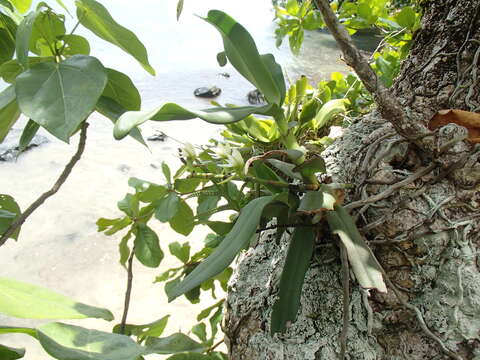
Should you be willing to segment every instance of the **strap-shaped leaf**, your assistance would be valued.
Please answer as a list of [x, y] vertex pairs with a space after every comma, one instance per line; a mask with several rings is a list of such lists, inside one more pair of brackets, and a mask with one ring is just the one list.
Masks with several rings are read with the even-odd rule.
[[121, 139], [127, 135], [134, 128], [149, 120], [159, 121], [188, 120], [198, 118], [210, 123], [217, 124], [226, 124], [238, 121], [243, 119], [249, 115], [254, 113], [259, 114], [267, 114], [272, 107], [268, 105], [260, 107], [248, 106], [244, 107], [228, 108], [219, 107], [202, 110], [189, 110], [181, 106], [174, 103], [168, 103], [150, 111], [135, 111], [127, 112], [121, 116], [115, 125], [114, 132], [115, 139]]
[[313, 228], [305, 227], [297, 227], [294, 232], [289, 245], [285, 262], [282, 272], [280, 283], [279, 296], [273, 307], [271, 319], [271, 333], [272, 335], [278, 332], [284, 332], [286, 328], [287, 322], [294, 322], [297, 316], [297, 313], [300, 306], [301, 293], [305, 276], [309, 266], [314, 247], [315, 239], [315, 233]]
[[46, 62], [37, 64], [17, 77], [15, 88], [19, 105], [22, 112], [61, 140], [68, 142], [70, 137], [94, 109], [98, 99], [104, 90], [107, 80], [107, 76], [104, 68], [100, 61], [93, 57], [81, 55], [75, 55], [60, 63]]
[[5, 138], [12, 127], [18, 119], [20, 115], [20, 111], [17, 103], [14, 88], [13, 86], [9, 86], [4, 90], [0, 93], [0, 143], [2, 143]]
[[227, 268], [241, 250], [246, 247], [257, 229], [264, 208], [270, 203], [275, 200], [276, 196], [268, 196], [255, 199], [246, 205], [242, 210], [233, 228], [212, 254], [180, 282], [169, 294], [169, 301], [170, 301], [200, 285], [205, 281], [217, 275]]
[[342, 206], [336, 205], [334, 211], [328, 211], [326, 214], [329, 225], [333, 233], [337, 234], [347, 250], [348, 259], [357, 280], [362, 287], [368, 289], [377, 289], [378, 291], [386, 293], [387, 289], [383, 279], [383, 269], [364, 240], [357, 228], [353, 219]]
[[77, 302], [67, 297], [41, 287], [7, 278], [0, 277], [0, 312], [9, 316], [21, 318], [38, 319], [71, 319], [94, 318], [101, 318], [109, 321], [113, 319], [113, 315], [109, 310], [95, 307]]
[[145, 348], [139, 345], [128, 336], [98, 331], [61, 323], [51, 323], [37, 327], [38, 338], [40, 343], [47, 353], [56, 359], [63, 360], [134, 360], [145, 353]]
[[77, 16], [81, 24], [99, 37], [117, 46], [135, 58], [141, 64], [144, 69], [152, 75], [155, 75], [155, 71], [149, 64], [147, 51], [144, 46], [134, 33], [117, 23], [112, 17], [104, 6], [95, 0], [76, 0], [77, 12]]
[[14, 327], [4, 326], [0, 326], [0, 335], [5, 334], [17, 333], [29, 335], [35, 338], [37, 338], [37, 333], [35, 329], [31, 328]]
[[208, 15], [204, 20], [213, 25], [219, 31], [222, 36], [224, 45], [225, 53], [229, 61], [236, 70], [259, 90], [270, 104], [282, 105], [285, 95], [285, 85], [281, 68], [275, 61], [273, 55], [269, 54], [261, 56], [260, 55], [253, 39], [245, 28], [224, 12], [217, 10], [211, 10]]
[[19, 152], [23, 152], [29, 145], [31, 141], [32, 141], [40, 127], [38, 124], [31, 120], [29, 120], [22, 133], [21, 137], [19, 141]]

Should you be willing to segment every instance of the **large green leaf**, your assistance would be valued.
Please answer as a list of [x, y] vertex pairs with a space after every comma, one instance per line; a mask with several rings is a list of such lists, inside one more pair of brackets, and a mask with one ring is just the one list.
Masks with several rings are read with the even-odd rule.
[[29, 50], [40, 56], [56, 56], [57, 52], [55, 48], [60, 48], [59, 44], [57, 44], [59, 38], [66, 34], [66, 30], [64, 22], [64, 17], [55, 13], [51, 10], [47, 9], [36, 16], [29, 41]]
[[147, 348], [148, 353], [167, 354], [171, 354], [185, 352], [189, 351], [196, 352], [200, 352], [207, 349], [205, 346], [193, 340], [189, 337], [181, 333], [177, 333], [172, 335], [165, 338], [160, 338], [148, 337], [145, 344]]
[[345, 105], [349, 103], [349, 99], [335, 99], [329, 101], [322, 106], [320, 110], [312, 121], [313, 121], [313, 126], [315, 130], [323, 127], [327, 125], [331, 119], [335, 116], [346, 111]]
[[[135, 336], [140, 339], [144, 339], [148, 336], [157, 337], [161, 336], [168, 322], [170, 315], [166, 315], [160, 319], [151, 323], [140, 325], [126, 324], [124, 330], [124, 334], [130, 336]], [[122, 327], [120, 323], [114, 326], [112, 333], [120, 333]]]
[[38, 319], [70, 319], [93, 318], [101, 318], [109, 321], [113, 319], [113, 315], [109, 310], [95, 307], [77, 302], [67, 297], [41, 287], [7, 278], [0, 277], [0, 312], [9, 316], [21, 318]]
[[101, 4], [94, 0], [76, 0], [77, 12], [77, 16], [81, 24], [91, 31], [99, 37], [117, 46], [135, 58], [143, 67], [146, 71], [155, 76], [155, 70], [149, 65], [147, 52], [144, 46], [134, 33], [120, 25], [113, 19], [106, 8]]
[[244, 107], [228, 108], [219, 107], [201, 110], [189, 110], [174, 103], [168, 103], [153, 110], [147, 111], [141, 111], [127, 112], [121, 116], [115, 125], [114, 132], [114, 138], [120, 139], [126, 136], [134, 128], [149, 120], [157, 121], [188, 120], [198, 118], [210, 123], [217, 124], [226, 124], [235, 122], [243, 119], [249, 115], [254, 113], [259, 114], [267, 114], [272, 107], [269, 105], [258, 107], [248, 106]]
[[76, 55], [58, 64], [48, 62], [36, 64], [28, 70], [17, 77], [15, 88], [19, 105], [22, 112], [61, 140], [68, 142], [70, 137], [94, 109], [97, 102], [105, 87], [107, 80], [106, 72], [103, 66], [96, 58], [82, 55]]
[[141, 98], [139, 93], [137, 89], [129, 77], [123, 73], [112, 69], [107, 69], [108, 81], [103, 93], [102, 96], [107, 97], [114, 100], [124, 108], [129, 111], [133, 111], [140, 110], [141, 104]]
[[[5, 82], [12, 84], [14, 83], [17, 76], [24, 71], [24, 69], [17, 59], [14, 59], [4, 63], [0, 67], [0, 77], [2, 77]], [[51, 57], [38, 57], [28, 57], [28, 62], [29, 66], [42, 62], [48, 61], [53, 62], [55, 58]]]
[[136, 232], [135, 245], [135, 255], [140, 262], [145, 266], [154, 268], [158, 267], [160, 263], [164, 256], [159, 244], [159, 239], [155, 232], [145, 225], [139, 224]]
[[[5, 194], [0, 194], [0, 235], [4, 233], [12, 223], [14, 221], [20, 216], [21, 212], [19, 205], [16, 202], [13, 197]], [[18, 239], [20, 228], [13, 233], [10, 237], [16, 240]]]
[[289, 245], [285, 262], [282, 272], [280, 283], [279, 296], [273, 307], [271, 321], [271, 334], [285, 331], [287, 322], [294, 322], [297, 316], [297, 313], [300, 306], [301, 293], [305, 276], [309, 266], [315, 243], [315, 233], [313, 228], [307, 227], [297, 227], [294, 232]]
[[129, 336], [98, 331], [61, 323], [50, 323], [41, 326], [37, 329], [39, 341], [48, 354], [57, 359], [62, 360], [134, 360], [145, 353], [145, 349], [134, 341]]
[[371, 289], [376, 289], [381, 292], [387, 292], [386, 286], [383, 280], [383, 269], [364, 240], [357, 228], [353, 219], [341, 205], [335, 205], [335, 211], [329, 211], [326, 213], [328, 222], [332, 232], [339, 236], [346, 249], [349, 261], [358, 283], [364, 288]]
[[[122, 107], [122, 106], [112, 99], [107, 97], [102, 96], [98, 99], [95, 110], [109, 119], [115, 124], [122, 114], [124, 114], [127, 110]], [[130, 130], [129, 135], [143, 145], [148, 147], [139, 129], [135, 127]]]
[[176, 214], [179, 208], [180, 199], [176, 193], [170, 192], [167, 196], [161, 199], [156, 207], [155, 216], [159, 221], [163, 222], [167, 222], [171, 220]]
[[5, 360], [15, 360], [23, 358], [25, 354], [25, 350], [23, 349], [18, 349], [5, 346], [0, 344], [0, 359]]
[[261, 57], [253, 39], [245, 28], [224, 12], [216, 10], [210, 10], [205, 20], [214, 26], [221, 33], [227, 58], [237, 71], [257, 88], [265, 97], [269, 104], [273, 104], [282, 105], [285, 94], [285, 86], [281, 69], [271, 54]]
[[9, 86], [4, 90], [0, 93], [0, 143], [2, 143], [8, 133], [20, 116], [20, 111], [16, 99], [15, 91], [13, 86]]
[[263, 209], [270, 203], [275, 200], [276, 196], [268, 196], [255, 199], [246, 205], [242, 210], [233, 228], [212, 254], [180, 282], [169, 294], [169, 301], [173, 300], [177, 297], [189, 291], [198, 286], [207, 280], [222, 272], [226, 268], [227, 268], [241, 250], [246, 247], [254, 234], [259, 224]]
[[28, 14], [22, 21], [19, 25], [17, 30], [16, 37], [16, 52], [17, 58], [19, 62], [23, 67], [23, 68], [28, 69], [29, 65], [28, 60], [28, 56], [30, 45], [30, 40], [32, 33], [33, 26], [37, 17], [42, 13], [38, 10]]

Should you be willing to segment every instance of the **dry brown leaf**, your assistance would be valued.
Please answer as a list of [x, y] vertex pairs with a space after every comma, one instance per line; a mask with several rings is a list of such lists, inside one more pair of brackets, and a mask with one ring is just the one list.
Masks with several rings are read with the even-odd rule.
[[473, 143], [480, 143], [480, 114], [472, 112], [456, 109], [446, 109], [438, 111], [429, 122], [428, 127], [430, 130], [434, 130], [442, 126], [452, 123], [465, 127], [468, 131], [468, 140]]

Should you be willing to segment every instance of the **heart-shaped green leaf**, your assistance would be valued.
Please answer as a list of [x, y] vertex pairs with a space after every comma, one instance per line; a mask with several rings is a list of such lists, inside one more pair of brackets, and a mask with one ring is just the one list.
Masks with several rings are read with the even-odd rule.
[[17, 77], [15, 88], [19, 105], [22, 112], [61, 140], [68, 142], [70, 137], [94, 109], [97, 102], [104, 89], [107, 82], [107, 77], [104, 67], [96, 58], [82, 55], [76, 55], [58, 64], [49, 62], [36, 64], [27, 71]]
[[71, 319], [94, 318], [101, 318], [109, 321], [113, 319], [112, 313], [105, 309], [95, 307], [77, 302], [67, 297], [41, 287], [7, 278], [0, 277], [0, 312], [9, 316], [21, 318], [38, 319]]
[[77, 12], [77, 17], [82, 25], [99, 37], [117, 46], [135, 58], [143, 67], [147, 71], [152, 75], [155, 75], [155, 70], [149, 65], [147, 52], [144, 46], [134, 33], [120, 25], [113, 19], [106, 8], [101, 4], [94, 0], [76, 0]]
[[139, 345], [128, 336], [98, 331], [61, 323], [50, 323], [41, 326], [37, 329], [39, 341], [48, 354], [56, 359], [63, 360], [134, 360], [145, 353], [145, 348]]

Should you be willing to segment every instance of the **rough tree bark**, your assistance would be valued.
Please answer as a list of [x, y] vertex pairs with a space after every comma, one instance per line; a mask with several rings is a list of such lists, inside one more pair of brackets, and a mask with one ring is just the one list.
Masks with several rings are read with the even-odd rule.
[[[325, 154], [329, 172], [335, 181], [356, 184], [355, 189], [347, 195], [346, 203], [397, 291], [393, 291], [391, 283], [387, 294], [366, 291], [359, 288], [351, 276], [350, 316], [346, 359], [480, 359], [480, 175], [479, 147], [457, 139], [466, 129], [453, 124], [443, 127], [431, 137], [434, 152], [425, 151], [398, 135], [394, 128], [377, 110], [355, 122]], [[285, 359], [339, 359], [342, 324], [342, 294], [340, 256], [334, 240], [326, 233], [318, 242], [315, 255], [306, 277], [297, 321], [289, 326], [285, 334], [269, 336], [271, 310], [278, 290], [278, 282], [288, 239], [277, 245], [270, 234], [264, 234], [258, 245], [245, 253], [230, 283], [224, 327], [232, 360]], [[425, 125], [438, 110], [452, 108], [473, 111], [480, 110], [480, 86], [478, 76], [480, 49], [480, 0], [424, 0], [424, 16], [421, 28], [416, 35], [410, 56], [404, 63], [392, 90], [410, 120]], [[386, 190], [433, 164], [435, 169], [397, 189], [390, 195], [368, 204], [362, 201]]]

